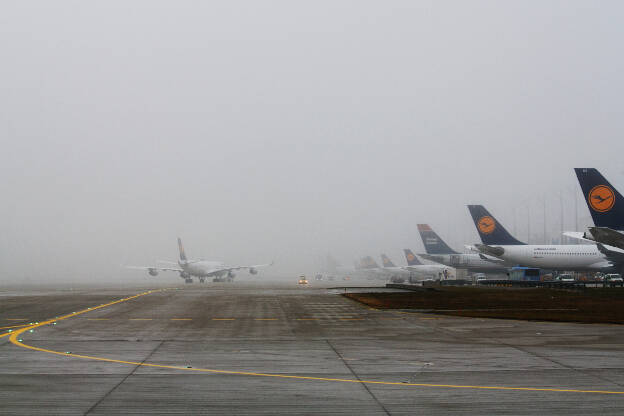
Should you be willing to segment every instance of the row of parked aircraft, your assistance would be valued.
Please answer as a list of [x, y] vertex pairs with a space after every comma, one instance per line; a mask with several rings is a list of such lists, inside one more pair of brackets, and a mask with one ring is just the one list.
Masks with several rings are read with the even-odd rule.
[[585, 244], [562, 245], [544, 244], [527, 244], [512, 236], [498, 220], [482, 205], [467, 205], [482, 243], [467, 246], [473, 253], [459, 253], [446, 244], [427, 224], [418, 224], [418, 229], [426, 252], [418, 255], [423, 258], [442, 265], [410, 265], [419, 260], [409, 250], [405, 249], [408, 266], [397, 268], [386, 256], [382, 254], [383, 267], [379, 268], [372, 258], [366, 257], [359, 263], [362, 270], [378, 270], [387, 276], [400, 270], [434, 278], [442, 269], [445, 277], [455, 274], [452, 269], [465, 269], [471, 272], [491, 274], [505, 274], [514, 266], [521, 266], [560, 271], [576, 271], [614, 273], [624, 273], [624, 198], [595, 168], [577, 168], [575, 171], [595, 225], [584, 232], [565, 232], [566, 236], [586, 241]]

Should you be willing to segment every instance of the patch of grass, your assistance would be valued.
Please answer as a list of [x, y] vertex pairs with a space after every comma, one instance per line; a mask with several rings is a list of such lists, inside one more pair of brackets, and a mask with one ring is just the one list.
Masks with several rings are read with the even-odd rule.
[[624, 323], [624, 288], [594, 288], [578, 291], [538, 288], [517, 289], [511, 288], [444, 287], [434, 289], [410, 292], [374, 293], [349, 293], [342, 295], [378, 309], [414, 309], [449, 315], [473, 317], [515, 319], [594, 323]]

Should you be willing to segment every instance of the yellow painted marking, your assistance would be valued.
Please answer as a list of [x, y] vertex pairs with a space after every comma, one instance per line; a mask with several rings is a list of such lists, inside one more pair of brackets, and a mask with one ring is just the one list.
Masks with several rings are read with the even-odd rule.
[[290, 379], [366, 384], [404, 386], [448, 388], [457, 389], [469, 389], [534, 392], [560, 392], [605, 394], [624, 395], [624, 391], [590, 390], [554, 388], [520, 387], [494, 386], [464, 385], [392, 382], [350, 379], [289, 375], [281, 374], [263, 373], [195, 368], [120, 360], [108, 358], [60, 352], [25, 344], [19, 340], [19, 336], [26, 331], [46, 325], [94, 310], [110, 306], [166, 289], [145, 292], [95, 307], [41, 322], [21, 328], [10, 334], [10, 342], [17, 346], [35, 351], [43, 352], [61, 356], [137, 366], [171, 369], [183, 371], [191, 371], [205, 373], [238, 375]]
[[338, 318], [341, 320], [362, 320], [365, 318]]
[[27, 326], [30, 324], [22, 324], [20, 325], [16, 325], [6, 326], [0, 327], [0, 329], [16, 328], [21, 327]]
[[274, 321], [278, 319], [276, 318], [255, 318], [255, 320], [260, 321]]
[[188, 321], [192, 320], [192, 318], [171, 318], [172, 321]]
[[296, 320], [305, 321], [313, 320], [317, 320], [317, 318], [296, 318]]
[[235, 318], [212, 318], [212, 320], [219, 321], [229, 321], [237, 319]]
[[25, 318], [5, 318], [5, 320], [14, 321], [25, 321], [29, 319]]

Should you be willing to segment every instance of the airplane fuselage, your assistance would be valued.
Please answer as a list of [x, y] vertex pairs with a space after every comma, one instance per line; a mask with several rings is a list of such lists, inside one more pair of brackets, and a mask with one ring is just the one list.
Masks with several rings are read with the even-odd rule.
[[465, 269], [472, 272], [487, 273], [507, 273], [508, 268], [503, 265], [483, 259], [479, 254], [473, 254], [460, 253], [456, 254], [418, 254], [423, 258], [451, 267], [459, 269]]
[[228, 274], [228, 272], [221, 269], [225, 268], [224, 264], [220, 262], [206, 261], [200, 261], [184, 262], [180, 261], [179, 264], [182, 269], [189, 275], [195, 277], [220, 277], [224, 276]]
[[504, 252], [500, 255], [495, 256], [516, 265], [556, 270], [577, 271], [604, 271], [613, 269], [611, 264], [595, 245], [492, 245], [492, 247], [497, 247], [502, 248]]

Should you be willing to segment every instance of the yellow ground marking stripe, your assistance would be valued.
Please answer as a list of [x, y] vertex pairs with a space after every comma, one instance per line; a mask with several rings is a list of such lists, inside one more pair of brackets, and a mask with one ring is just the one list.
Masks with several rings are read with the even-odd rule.
[[219, 321], [229, 321], [237, 319], [235, 318], [212, 318], [212, 320]]
[[188, 321], [192, 320], [192, 318], [171, 318], [172, 321]]
[[25, 318], [5, 318], [5, 320], [14, 321], [26, 321], [29, 319]]
[[18, 338], [21, 334], [29, 330], [50, 324], [57, 321], [63, 320], [94, 310], [110, 306], [166, 289], [145, 292], [95, 307], [83, 310], [21, 328], [10, 334], [9, 341], [15, 345], [26, 349], [63, 356], [106, 362], [147, 367], [199, 372], [204, 373], [238, 375], [290, 379], [335, 382], [382, 385], [428, 387], [463, 389], [497, 390], [506, 391], [551, 392], [590, 393], [624, 395], [624, 391], [590, 390], [554, 388], [520, 387], [494, 386], [464, 385], [396, 382], [348, 379], [277, 374], [195, 368], [120, 360], [108, 358], [60, 352], [25, 344]]
[[313, 320], [318, 320], [318, 318], [296, 318], [296, 320], [304, 321]]
[[21, 324], [19, 325], [4, 326], [0, 327], [0, 329], [2, 329], [15, 328], [22, 327], [30, 325], [31, 324]]

